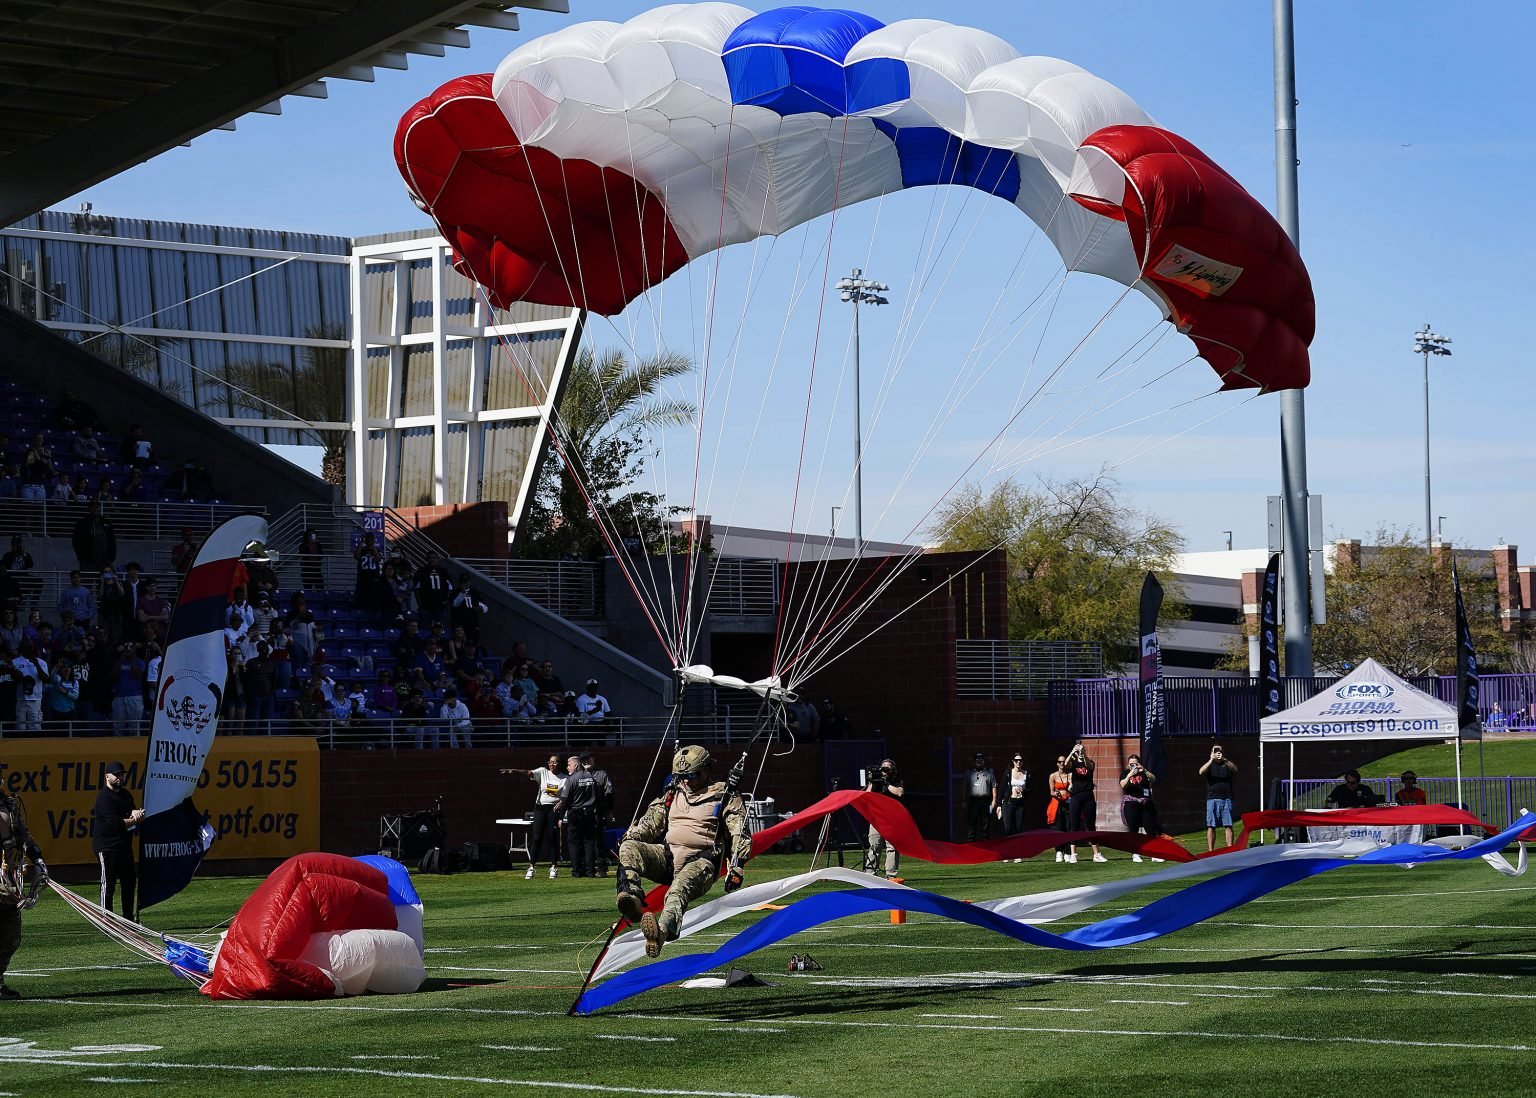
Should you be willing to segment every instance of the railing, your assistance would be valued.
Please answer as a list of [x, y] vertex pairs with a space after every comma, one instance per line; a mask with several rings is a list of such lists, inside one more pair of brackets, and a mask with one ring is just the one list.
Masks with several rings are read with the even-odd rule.
[[[1260, 680], [1243, 677], [1164, 677], [1169, 736], [1257, 735], [1262, 711]], [[1058, 737], [1136, 736], [1140, 733], [1139, 684], [1134, 678], [1117, 677], [1051, 682], [1048, 694], [1048, 717], [1051, 734]], [[1480, 677], [1480, 701], [1483, 723], [1487, 731], [1536, 731], [1536, 674], [1485, 674]], [[1284, 707], [1298, 705], [1338, 682], [1338, 677], [1293, 677], [1282, 680]], [[1455, 676], [1409, 678], [1410, 684], [1448, 703], [1455, 704]]]
[[769, 558], [715, 558], [709, 562], [707, 609], [711, 614], [732, 617], [772, 617], [778, 612], [781, 563]]
[[[52, 623], [56, 628], [60, 623], [58, 608], [60, 594], [69, 584], [69, 571], [35, 570], [30, 572], [12, 574], [22, 591], [19, 619], [24, 623], [29, 612], [34, 609], [39, 610], [44, 621]], [[172, 570], [152, 571], [146, 569], [141, 572], [141, 580], [155, 579], [160, 596], [173, 603], [179, 592], [182, 577]], [[99, 617], [101, 597], [100, 573], [82, 572], [82, 583], [94, 596]], [[126, 575], [120, 566], [116, 573], [120, 579]]]
[[539, 605], [570, 620], [597, 621], [605, 617], [603, 570], [600, 564], [582, 561], [525, 560], [464, 557], [461, 561]]
[[[589, 722], [574, 718], [547, 718], [524, 721], [499, 718], [473, 718], [472, 747], [541, 748], [654, 745], [677, 734], [676, 725], [664, 716], [646, 717], [616, 717]], [[449, 747], [451, 742], [447, 725], [441, 718], [377, 720], [356, 724], [293, 717], [259, 721], [225, 719], [218, 724], [219, 736], [272, 735], [313, 736], [322, 749], [374, 750]], [[687, 717], [682, 728], [689, 742], [724, 745], [749, 742], [756, 729], [754, 706], [734, 716], [728, 711], [710, 718]], [[115, 737], [111, 720], [45, 720], [39, 731], [19, 731], [7, 720], [3, 737], [84, 738]], [[121, 738], [141, 738], [148, 734], [148, 721], [140, 722], [136, 735]]]
[[[1462, 786], [1464, 806], [1481, 820], [1501, 829], [1516, 821], [1522, 810], [1536, 810], [1536, 776], [1479, 777], [1463, 775]], [[1298, 811], [1324, 809], [1329, 792], [1339, 784], [1338, 778], [1318, 779], [1277, 780], [1274, 784], [1276, 798], [1269, 808], [1291, 807]], [[1456, 779], [1449, 777], [1419, 777], [1417, 784], [1425, 792], [1428, 803], [1457, 805], [1458, 801]], [[1385, 803], [1391, 803], [1401, 785], [1395, 778], [1362, 779], [1361, 785], [1368, 787]]]
[[[157, 503], [110, 501], [103, 504], [103, 514], [112, 523], [118, 540], [173, 540], [179, 538], [183, 528], [190, 528], [199, 538], [224, 520], [240, 514], [265, 513], [265, 508], [218, 503], [199, 503], [189, 502]], [[89, 512], [89, 502], [70, 502], [0, 499], [0, 531], [32, 537], [71, 538], [76, 524]]]
[[1055, 680], [1095, 678], [1103, 673], [1102, 648], [1097, 644], [1078, 642], [1030, 642], [962, 640], [956, 642], [956, 667], [957, 691], [960, 696], [1002, 699], [1033, 699], [1045, 697]]

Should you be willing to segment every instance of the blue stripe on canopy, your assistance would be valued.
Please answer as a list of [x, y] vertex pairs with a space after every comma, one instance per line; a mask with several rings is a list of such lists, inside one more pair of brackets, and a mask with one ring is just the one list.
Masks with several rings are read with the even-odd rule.
[[970, 186], [1013, 202], [1019, 197], [1020, 175], [1016, 153], [968, 142], [938, 127], [911, 127], [899, 128], [876, 118], [875, 126], [891, 137], [897, 149], [904, 187], [945, 184]]
[[721, 52], [734, 104], [761, 106], [783, 115], [818, 113], [837, 116], [906, 98], [911, 88], [906, 65], [895, 59], [872, 59], [845, 69], [843, 62], [856, 42], [885, 24], [870, 16], [846, 10], [794, 6], [774, 9], [745, 20], [727, 38]]
[[1457, 852], [1422, 844], [1396, 844], [1355, 858], [1313, 859], [1274, 862], [1235, 871], [1186, 887], [1128, 914], [1107, 919], [1059, 935], [1014, 920], [983, 907], [916, 889], [860, 889], [814, 894], [772, 914], [739, 933], [712, 952], [678, 955], [616, 976], [588, 990], [578, 1002], [577, 1013], [588, 1014], [638, 994], [715, 969], [813, 927], [850, 916], [889, 909], [923, 912], [978, 926], [1025, 943], [1067, 950], [1091, 950], [1134, 944], [1184, 929], [1308, 877], [1356, 864], [1405, 865], [1447, 860], [1468, 860], [1501, 851], [1534, 823], [1528, 815], [1502, 832]]

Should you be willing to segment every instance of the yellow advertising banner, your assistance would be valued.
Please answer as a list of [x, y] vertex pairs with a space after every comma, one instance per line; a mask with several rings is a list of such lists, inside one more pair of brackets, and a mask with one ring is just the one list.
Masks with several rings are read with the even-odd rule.
[[[216, 737], [192, 800], [219, 835], [206, 857], [213, 859], [279, 859], [319, 848], [319, 761], [316, 740], [305, 737]], [[0, 739], [0, 787], [22, 800], [32, 834], [50, 865], [93, 864], [90, 835], [91, 814], [108, 762], [121, 761], [137, 804], [142, 804], [145, 739], [14, 739]]]

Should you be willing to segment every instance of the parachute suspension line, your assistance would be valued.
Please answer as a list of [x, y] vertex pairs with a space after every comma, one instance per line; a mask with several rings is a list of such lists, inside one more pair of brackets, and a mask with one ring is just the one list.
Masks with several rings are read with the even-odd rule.
[[[1060, 374], [1081, 351], [1130, 292], [1131, 287], [1126, 287], [1086, 333], [1021, 406], [1017, 408], [987, 444], [934, 502], [909, 531], [908, 537], [927, 522], [928, 518], [955, 489], [988, 452], [992, 451], [1017, 419], [1032, 406], [1052, 380]], [[786, 670], [810, 652], [831, 623], [846, 610], [868, 585], [877, 578], [890, 558], [886, 558], [859, 586], [857, 590], [828, 616], [827, 622], [782, 666]], [[871, 599], [893, 581], [895, 572], [885, 578]], [[803, 675], [795, 681], [805, 681]]]
[[166, 947], [172, 940], [97, 905], [81, 897], [49, 878], [47, 884], [65, 903], [96, 929], [126, 948], [157, 963], [165, 965], [178, 975], [200, 986], [207, 982], [208, 976], [171, 961], [167, 957]]
[[170, 310], [185, 306], [206, 296], [223, 291], [240, 283], [275, 270], [301, 258], [297, 253], [195, 294], [119, 324], [109, 324], [104, 331], [92, 334], [79, 341], [78, 345], [83, 347], [92, 341], [111, 334], [127, 335], [122, 329], [134, 326]]
[[[558, 413], [558, 409], [551, 408], [549, 442], [571, 475], [572, 481], [595, 519], [600, 535], [616, 559], [620, 559], [620, 552], [608, 524], [604, 519], [607, 509], [595, 504], [579, 462], [566, 444], [572, 441]], [[675, 660], [675, 652], [669, 644], [648, 602], [642, 595], [635, 578], [627, 568], [620, 569], [664, 652]], [[536, 391], [531, 379], [518, 362], [516, 354], [509, 347], [504, 335], [498, 343], [531, 392]], [[476, 286], [489, 309], [491, 305], [484, 288]]]
[[784, 576], [775, 623], [771, 673], [779, 675], [784, 608], [790, 586], [788, 582], [793, 555], [795, 527], [798, 508], [816, 369], [819, 356], [821, 330], [824, 319], [832, 249], [831, 245], [840, 208], [840, 188], [849, 122], [845, 115], [843, 121], [838, 162], [834, 180], [832, 207], [830, 211], [826, 239], [826, 252], [807, 382], [805, 407], [802, 420], [802, 428], [797, 457], [795, 483], [785, 550]]

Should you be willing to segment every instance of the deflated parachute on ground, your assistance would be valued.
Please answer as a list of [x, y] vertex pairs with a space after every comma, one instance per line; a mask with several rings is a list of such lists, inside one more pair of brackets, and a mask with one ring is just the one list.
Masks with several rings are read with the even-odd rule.
[[787, 7], [756, 14], [730, 3], [659, 7], [623, 23], [583, 22], [529, 42], [506, 57], [495, 73], [452, 80], [407, 112], [396, 131], [395, 156], [413, 197], [436, 221], [466, 274], [485, 286], [498, 306], [521, 300], [615, 313], [691, 260], [728, 244], [775, 234], [852, 203], [927, 184], [971, 186], [1016, 205], [1051, 239], [1069, 270], [1094, 272], [1145, 292], [1188, 335], [1228, 388], [1280, 389], [1306, 386], [1315, 312], [1310, 280], [1296, 250], [1269, 213], [1229, 175], [1184, 138], [1158, 126], [1126, 93], [1065, 60], [1026, 56], [987, 32], [931, 20], [881, 21], [850, 11]]
[[239, 910], [217, 951], [203, 992], [214, 999], [314, 999], [368, 992], [403, 993], [416, 991], [424, 978], [421, 932], [421, 906], [403, 866], [383, 858], [355, 859], [331, 854], [311, 853], [291, 857], [269, 876]]

